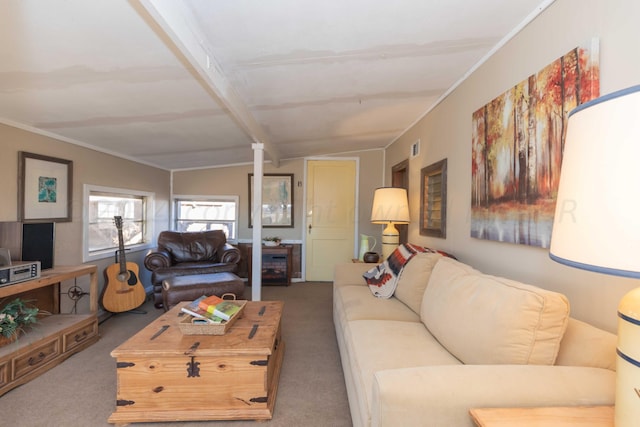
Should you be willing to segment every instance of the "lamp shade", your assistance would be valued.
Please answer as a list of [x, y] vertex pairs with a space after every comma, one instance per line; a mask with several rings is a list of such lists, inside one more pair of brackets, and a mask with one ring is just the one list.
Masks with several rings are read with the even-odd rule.
[[[549, 254], [555, 261], [578, 268], [614, 275], [640, 278], [640, 198], [638, 192], [640, 181], [640, 86], [635, 86], [588, 102], [573, 110], [569, 115], [562, 168]], [[637, 397], [640, 386], [640, 287], [625, 294], [618, 307], [618, 333], [616, 366], [615, 427], [636, 427], [640, 418], [640, 402]]]
[[375, 190], [371, 214], [371, 222], [378, 224], [394, 223], [399, 224], [408, 224], [410, 220], [408, 204], [407, 191], [403, 188], [383, 187]]
[[550, 256], [555, 261], [575, 267], [615, 275], [640, 278], [640, 197], [638, 189], [640, 185], [640, 86], [636, 86], [595, 99], [576, 108], [569, 115], [562, 168], [550, 247]]

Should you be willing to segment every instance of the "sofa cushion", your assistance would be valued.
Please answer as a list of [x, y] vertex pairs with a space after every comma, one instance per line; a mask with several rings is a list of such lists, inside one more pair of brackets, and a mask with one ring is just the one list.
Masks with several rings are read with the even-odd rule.
[[[358, 320], [344, 323], [344, 335], [346, 351], [354, 382], [357, 402], [351, 403], [359, 405], [362, 413], [370, 415], [372, 398], [373, 385], [375, 374], [380, 371], [434, 365], [460, 365], [460, 362], [441, 346], [436, 339], [431, 336], [420, 322], [409, 322], [382, 320]], [[381, 300], [383, 304], [390, 300]]]
[[584, 366], [616, 370], [616, 358], [617, 336], [609, 332], [597, 328], [586, 323], [570, 317], [567, 329], [564, 334], [556, 361], [556, 365], [577, 366]]
[[362, 320], [366, 319], [395, 320], [413, 322], [423, 326], [418, 315], [397, 299], [393, 298], [386, 300], [373, 297], [367, 286], [361, 285], [353, 285], [351, 286], [342, 286], [334, 288], [334, 306], [337, 313], [341, 316], [343, 321]]
[[172, 258], [174, 263], [210, 261], [215, 262], [220, 262], [219, 253], [226, 242], [226, 235], [220, 230], [209, 230], [201, 232], [185, 232], [163, 231], [158, 235], [158, 247], [168, 252]]
[[394, 296], [410, 308], [417, 314], [419, 314], [423, 295], [435, 264], [442, 255], [438, 253], [418, 253], [407, 263], [401, 273]]
[[336, 264], [334, 270], [333, 286], [335, 287], [357, 285], [366, 287], [366, 283], [363, 276], [364, 273], [371, 268], [371, 264], [367, 263], [360, 263], [350, 262], [348, 263]]
[[569, 317], [569, 303], [564, 295], [507, 279], [482, 274], [455, 260], [444, 257], [437, 262], [425, 291], [421, 307], [421, 319], [434, 336], [455, 356], [466, 364], [554, 364]]

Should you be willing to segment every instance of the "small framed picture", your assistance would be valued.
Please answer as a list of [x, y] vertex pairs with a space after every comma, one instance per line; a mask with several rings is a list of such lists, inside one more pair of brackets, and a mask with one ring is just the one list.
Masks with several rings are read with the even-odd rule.
[[18, 220], [22, 222], [39, 222], [43, 221], [64, 222], [70, 222], [72, 217], [72, 161], [31, 153], [20, 151], [19, 155], [18, 180]]
[[[290, 228], [294, 227], [293, 218], [293, 174], [264, 174], [262, 178], [262, 226], [266, 228]], [[249, 227], [253, 228], [253, 212], [254, 178], [253, 174], [249, 174]]]

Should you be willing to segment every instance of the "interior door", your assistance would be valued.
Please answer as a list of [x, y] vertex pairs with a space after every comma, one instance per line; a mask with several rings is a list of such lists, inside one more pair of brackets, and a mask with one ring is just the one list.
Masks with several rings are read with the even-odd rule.
[[[392, 167], [392, 187], [403, 188], [407, 190], [407, 194], [409, 194], [409, 160], [407, 159], [397, 164]], [[399, 232], [399, 241], [401, 244], [408, 243], [408, 224], [395, 224], [395, 225]]]
[[308, 160], [307, 165], [306, 212], [306, 252], [305, 256], [306, 272], [306, 281], [333, 281], [334, 266], [338, 263], [350, 262], [353, 257], [355, 245], [355, 228], [356, 160]]

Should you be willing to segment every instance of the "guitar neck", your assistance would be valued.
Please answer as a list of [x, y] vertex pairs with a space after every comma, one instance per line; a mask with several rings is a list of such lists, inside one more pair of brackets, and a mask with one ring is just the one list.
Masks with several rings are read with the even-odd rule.
[[119, 249], [119, 259], [120, 269], [121, 273], [126, 271], [126, 261], [124, 245], [122, 242], [122, 233], [120, 230], [119, 235], [120, 242]]
[[124, 241], [122, 227], [122, 221], [121, 217], [114, 217], [116, 225], [118, 231], [119, 251], [119, 257], [120, 273], [125, 273], [127, 270], [126, 266], [127, 262], [126, 261]]

